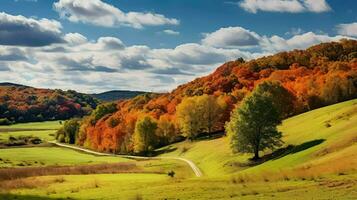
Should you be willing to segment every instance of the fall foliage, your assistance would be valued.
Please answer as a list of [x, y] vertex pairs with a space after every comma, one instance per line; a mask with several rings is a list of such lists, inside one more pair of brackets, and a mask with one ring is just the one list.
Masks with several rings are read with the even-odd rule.
[[[194, 138], [200, 133], [224, 130], [224, 124], [230, 119], [230, 114], [235, 107], [239, 106], [244, 97], [260, 84], [269, 81], [269, 85], [261, 85], [261, 91], [267, 86], [271, 89], [272, 96], [277, 98], [283, 107], [278, 108], [282, 114], [282, 118], [304, 112], [313, 109], [357, 97], [357, 40], [342, 40], [338, 42], [323, 43], [304, 50], [297, 50], [286, 52], [249, 61], [239, 60], [228, 62], [217, 68], [215, 72], [207, 76], [199, 78], [178, 87], [170, 93], [160, 94], [146, 94], [127, 100], [118, 101], [115, 112], [106, 114], [94, 122], [88, 117], [82, 120], [78, 144], [101, 151], [128, 153], [134, 152], [133, 137], [136, 127], [136, 121], [143, 116], [149, 116], [158, 123], [156, 131], [157, 140], [162, 143], [173, 142], [175, 137], [182, 135]], [[218, 104], [219, 109], [215, 110]]]
[[96, 106], [98, 102], [93, 97], [70, 90], [66, 91], [59, 90], [41, 89], [19, 85], [5, 84], [7, 85], [0, 86], [0, 124], [8, 124], [20, 122], [45, 121], [46, 120], [59, 120], [68, 119], [74, 117], [81, 117], [91, 112]]

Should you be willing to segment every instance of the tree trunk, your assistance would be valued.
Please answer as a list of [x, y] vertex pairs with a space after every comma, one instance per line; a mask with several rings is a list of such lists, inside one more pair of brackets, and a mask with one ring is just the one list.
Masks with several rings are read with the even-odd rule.
[[254, 153], [253, 161], [254, 160], [258, 160], [259, 158], [259, 148], [255, 148]]

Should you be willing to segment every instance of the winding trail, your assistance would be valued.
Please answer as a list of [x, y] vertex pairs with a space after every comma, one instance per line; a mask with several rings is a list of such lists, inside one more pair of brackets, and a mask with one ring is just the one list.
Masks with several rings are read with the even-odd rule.
[[50, 141], [48, 142], [57, 146], [68, 148], [84, 152], [89, 153], [94, 155], [105, 156], [110, 156], [126, 158], [139, 159], [166, 159], [177, 160], [182, 161], [189, 165], [189, 166], [197, 177], [201, 177], [203, 175], [200, 169], [190, 160], [184, 158], [178, 157], [148, 157], [140, 156], [122, 155], [114, 154], [98, 152], [91, 150], [83, 148], [76, 146], [60, 143], [59, 143], [55, 141]]

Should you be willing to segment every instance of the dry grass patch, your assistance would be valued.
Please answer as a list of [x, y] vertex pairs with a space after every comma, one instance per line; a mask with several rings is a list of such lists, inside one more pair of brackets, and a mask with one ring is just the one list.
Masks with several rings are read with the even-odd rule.
[[[126, 163], [99, 164], [94, 165], [72, 166], [57, 166], [37, 167], [15, 168], [8, 168], [0, 169], [0, 180], [10, 180], [28, 177], [38, 176], [53, 175], [64, 175], [85, 174], [89, 174], [112, 173], [140, 173], [145, 171], [134, 163], [130, 163], [124, 162]], [[160, 173], [158, 172], [152, 172], [155, 173]], [[57, 180], [60, 181], [62, 180]]]

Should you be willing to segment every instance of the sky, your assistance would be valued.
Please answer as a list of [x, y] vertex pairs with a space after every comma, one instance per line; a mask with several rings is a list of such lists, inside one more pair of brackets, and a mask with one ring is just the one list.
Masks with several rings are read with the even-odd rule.
[[247, 60], [295, 49], [304, 49], [312, 45], [324, 42], [337, 41], [343, 38], [357, 39], [357, 0], [177, 0], [29, 0], [1, 0], [0, 9], [0, 82], [10, 82], [43, 88], [74, 89], [81, 92], [94, 93], [110, 90], [137, 90], [159, 92], [170, 91], [179, 85], [208, 74], [225, 62], [242, 57]]

